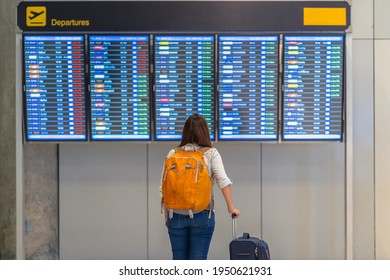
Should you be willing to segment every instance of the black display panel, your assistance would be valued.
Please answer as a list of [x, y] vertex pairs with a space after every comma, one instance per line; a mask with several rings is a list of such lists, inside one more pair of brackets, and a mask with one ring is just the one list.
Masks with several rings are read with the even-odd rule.
[[118, 36], [100, 35], [90, 35], [89, 39], [90, 61], [90, 81], [91, 103], [91, 140], [151, 140], [150, 125], [150, 105], [149, 76], [149, 36], [134, 36], [122, 35]]
[[284, 36], [284, 81], [283, 104], [283, 115], [282, 140], [342, 140], [343, 125], [343, 115], [344, 45], [344, 36], [327, 35], [312, 36], [307, 35], [303, 36]]
[[218, 136], [219, 140], [278, 140], [278, 86], [279, 44], [278, 36], [219, 36], [219, 119]]
[[24, 35], [23, 39], [24, 51], [24, 70], [25, 90], [24, 103], [26, 126], [26, 140], [86, 140], [85, 85], [84, 48], [84, 36], [59, 36], [37, 35]]
[[214, 125], [215, 107], [215, 70], [214, 66], [215, 46], [215, 40], [214, 36], [155, 36], [155, 107], [155, 140], [180, 140], [186, 118], [194, 113], [199, 113], [205, 117], [209, 126], [211, 140], [215, 139]]

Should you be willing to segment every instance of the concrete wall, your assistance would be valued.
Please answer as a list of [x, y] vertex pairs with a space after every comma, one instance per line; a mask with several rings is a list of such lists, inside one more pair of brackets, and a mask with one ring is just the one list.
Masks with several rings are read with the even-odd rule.
[[0, 1], [0, 36], [1, 40], [0, 49], [0, 72], [1, 76], [0, 83], [0, 259], [16, 259], [16, 172], [15, 149], [15, 130], [20, 128], [15, 128], [15, 54], [16, 50], [15, 39], [16, 12], [15, 5], [15, 1], [11, 0]]
[[24, 168], [25, 172], [24, 177], [25, 181], [24, 204], [25, 213], [24, 216], [24, 235], [25, 259], [57, 259], [59, 254], [58, 249], [59, 236], [58, 223], [58, 163], [58, 145], [49, 143], [37, 144], [35, 143], [30, 145], [25, 145], [24, 156]]

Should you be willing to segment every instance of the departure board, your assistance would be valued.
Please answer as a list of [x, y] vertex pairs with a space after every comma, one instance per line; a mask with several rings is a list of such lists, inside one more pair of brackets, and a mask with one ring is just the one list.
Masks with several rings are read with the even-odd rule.
[[24, 49], [25, 108], [26, 130], [26, 140], [86, 140], [85, 88], [84, 79], [85, 79], [84, 54], [84, 36], [69, 36], [25, 35], [23, 39]]
[[284, 82], [283, 105], [283, 140], [342, 140], [343, 104], [343, 72], [344, 74], [343, 64], [344, 36], [322, 36], [285, 36], [284, 41]]
[[150, 103], [149, 80], [149, 36], [121, 36], [95, 35], [89, 37], [90, 63], [91, 120], [91, 140], [150, 140]]
[[278, 68], [279, 61], [278, 48], [278, 36], [220, 36], [219, 41], [219, 131], [218, 140], [278, 140]]
[[214, 36], [155, 36], [155, 98], [155, 140], [181, 140], [181, 136], [185, 121], [188, 117], [194, 113], [198, 113], [202, 115], [206, 118], [209, 127], [211, 140], [214, 140], [215, 136], [214, 130], [215, 98], [214, 92], [215, 86], [214, 62], [215, 50], [215, 41]]

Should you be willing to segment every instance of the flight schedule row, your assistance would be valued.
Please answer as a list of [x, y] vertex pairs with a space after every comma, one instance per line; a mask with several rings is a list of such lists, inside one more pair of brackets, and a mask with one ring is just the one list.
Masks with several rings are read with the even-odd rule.
[[340, 35], [280, 36], [272, 35], [154, 35], [103, 35], [77, 36], [23, 35], [24, 56], [24, 105], [27, 140], [65, 140], [69, 141], [82, 140], [106, 140], [175, 141], [180, 140], [185, 120], [194, 113], [202, 114], [208, 122], [211, 140], [231, 141], [236, 140], [278, 140], [280, 136], [282, 140], [342, 140], [343, 128], [344, 60], [344, 37]]

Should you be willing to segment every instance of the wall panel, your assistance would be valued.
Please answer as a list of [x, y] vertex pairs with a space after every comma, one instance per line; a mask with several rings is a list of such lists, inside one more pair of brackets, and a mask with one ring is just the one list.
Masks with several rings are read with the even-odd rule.
[[353, 40], [353, 57], [360, 58], [354, 60], [353, 77], [353, 155], [354, 163], [353, 170], [353, 201], [354, 205], [353, 210], [353, 241], [354, 259], [374, 259], [374, 241], [375, 237], [374, 230], [374, 207], [375, 203], [374, 198], [374, 99], [373, 52], [373, 40]]
[[164, 160], [171, 148], [178, 144], [177, 142], [172, 142], [164, 143], [158, 142], [160, 143], [153, 143], [148, 145], [148, 226], [148, 255], [149, 259], [171, 259], [171, 251], [168, 234], [164, 222], [164, 218], [161, 212], [161, 199], [159, 189]]
[[389, 170], [390, 148], [389, 142], [390, 136], [390, 126], [388, 121], [390, 118], [390, 84], [388, 67], [390, 63], [390, 40], [376, 40], [375, 43], [375, 128], [375, 224], [376, 242], [375, 246], [376, 252], [376, 259], [390, 259], [390, 218], [389, 214], [390, 210], [390, 174]]
[[352, 35], [354, 39], [372, 39], [374, 35], [374, 25], [373, 27], [374, 21], [373, 15], [374, 0], [366, 0], [362, 1], [353, 1], [353, 4], [351, 8], [352, 18]]
[[117, 143], [71, 144], [60, 144], [59, 157], [60, 161], [59, 182], [59, 188], [60, 254], [60, 259], [147, 259], [147, 181], [146, 144]]
[[263, 207], [263, 238], [269, 242], [273, 259], [344, 259], [345, 239], [344, 241], [345, 229], [344, 145], [340, 143], [295, 143], [297, 144], [274, 145], [263, 145], [262, 163]]
[[389, 30], [390, 22], [389, 12], [390, 8], [390, 1], [386, 0], [375, 0], [374, 3], [374, 38], [377, 39], [390, 39], [390, 28]]

